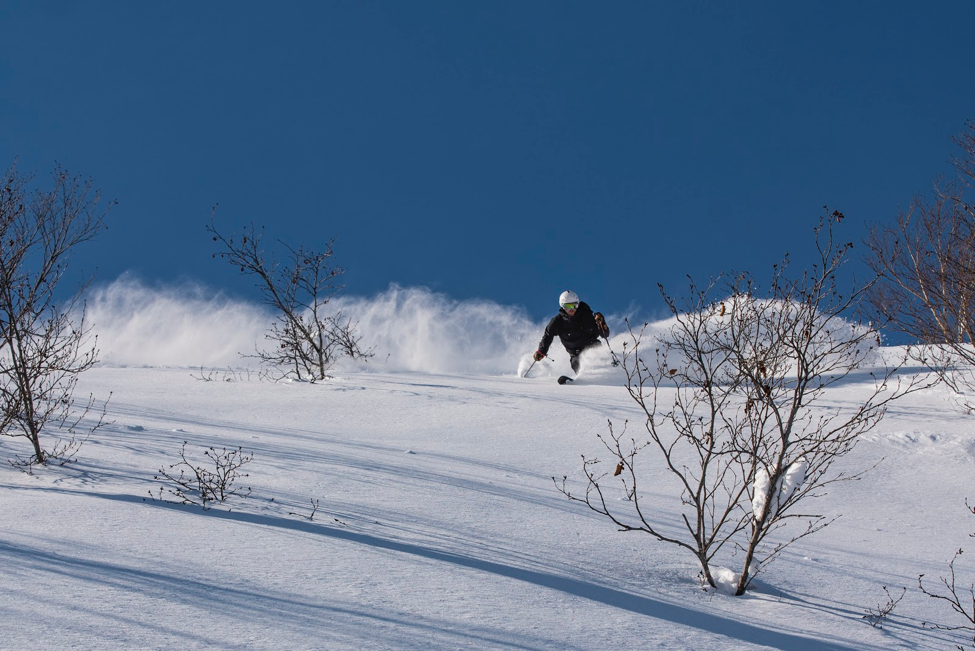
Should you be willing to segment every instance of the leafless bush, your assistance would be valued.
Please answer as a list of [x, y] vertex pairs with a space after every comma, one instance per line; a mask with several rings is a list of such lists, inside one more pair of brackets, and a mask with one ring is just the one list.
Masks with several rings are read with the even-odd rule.
[[207, 369], [203, 366], [201, 366], [199, 375], [189, 374], [195, 379], [206, 382], [210, 382], [218, 380], [225, 382], [233, 382], [250, 381], [252, 376], [250, 369], [237, 370], [229, 367], [221, 371], [215, 368]]
[[[94, 423], [86, 420], [95, 402], [77, 403], [73, 397], [79, 374], [92, 367], [97, 358], [97, 340], [90, 336], [83, 303], [78, 298], [92, 278], [82, 281], [76, 296], [58, 304], [60, 282], [66, 277], [69, 259], [77, 246], [94, 238], [104, 227], [105, 210], [99, 210], [100, 196], [89, 181], [82, 181], [58, 167], [53, 176], [53, 189], [28, 192], [29, 178], [10, 168], [0, 180], [0, 434], [29, 439], [33, 454], [24, 465], [45, 464], [50, 458], [66, 460], [89, 435], [104, 424], [104, 410]], [[45, 448], [41, 433], [67, 434], [66, 440], [56, 440], [53, 447]]]
[[266, 253], [262, 244], [263, 232], [252, 225], [239, 236], [226, 237], [218, 232], [212, 218], [207, 230], [222, 249], [217, 255], [240, 269], [242, 274], [255, 276], [264, 303], [273, 309], [277, 317], [265, 337], [271, 345], [257, 350], [254, 356], [268, 369], [276, 369], [277, 375], [271, 379], [290, 377], [298, 379], [320, 380], [329, 377], [329, 370], [342, 355], [357, 359], [372, 357], [371, 350], [362, 350], [356, 322], [338, 312], [331, 312], [326, 307], [332, 297], [341, 289], [336, 280], [345, 270], [332, 265], [333, 250], [331, 243], [326, 244], [324, 251], [316, 251], [302, 247], [295, 249], [283, 243], [279, 243], [287, 251], [289, 263], [282, 263]]
[[306, 515], [301, 513], [293, 512], [289, 512], [288, 515], [300, 516], [301, 517], [306, 518], [310, 521], [314, 521], [314, 517], [318, 510], [319, 504], [319, 499], [310, 499], [311, 505], [311, 509], [310, 513]]
[[[844, 218], [838, 211], [826, 216], [815, 231], [819, 262], [797, 280], [786, 279], [787, 261], [774, 270], [767, 298], [758, 298], [756, 286], [748, 275], [735, 276], [724, 289], [725, 300], [716, 300], [717, 281], [702, 289], [691, 283], [691, 298], [682, 307], [661, 288], [675, 324], [657, 341], [645, 325], [631, 334], [621, 356], [630, 395], [643, 411], [648, 438], [626, 437], [626, 427], [599, 436], [614, 474], [603, 470], [601, 459], [583, 457], [584, 493], [572, 492], [563, 477], [561, 492], [611, 520], [622, 531], [639, 531], [686, 549], [697, 557], [708, 585], [717, 587], [714, 570], [719, 552], [738, 557], [741, 569], [735, 579], [735, 594], [743, 594], [759, 570], [795, 541], [819, 530], [831, 522], [825, 516], [797, 510], [810, 497], [821, 496], [831, 483], [860, 475], [832, 471], [833, 463], [853, 449], [859, 438], [880, 421], [890, 400], [915, 388], [913, 379], [902, 385], [892, 380], [896, 369], [881, 366], [879, 376], [871, 372], [880, 337], [872, 326], [843, 319], [861, 300], [865, 287], [854, 288], [848, 296], [841, 295], [836, 276], [852, 245], [833, 242], [834, 228]], [[643, 491], [651, 472], [637, 460], [651, 454], [665, 472], [652, 475], [655, 491], [669, 490], [679, 499], [683, 525], [674, 533], [659, 518]], [[847, 408], [817, 406], [827, 389], [861, 371], [874, 387], [862, 402]], [[791, 521], [805, 525], [785, 536], [776, 534]], [[610, 497], [622, 490], [623, 502]]]
[[886, 595], [886, 601], [879, 604], [876, 609], [869, 609], [862, 618], [876, 628], [882, 628], [896, 607], [903, 598], [906, 593], [907, 588], [902, 588], [902, 593], [895, 599], [890, 593], [887, 587], [883, 585], [883, 589]]
[[[207, 511], [213, 502], [224, 502], [232, 496], [248, 496], [252, 488], [238, 486], [239, 480], [250, 476], [241, 472], [241, 468], [253, 459], [253, 454], [242, 453], [242, 448], [231, 449], [223, 448], [218, 452], [213, 446], [205, 450], [203, 454], [208, 461], [206, 467], [192, 463], [186, 457], [187, 442], [183, 442], [180, 453], [180, 461], [160, 469], [153, 479], [168, 482], [159, 488], [158, 499], [163, 500], [166, 494], [174, 496], [180, 503], [198, 505]], [[157, 498], [150, 490], [150, 497]]]
[[[959, 176], [952, 180], [940, 180], [935, 184], [933, 199], [915, 198], [907, 210], [899, 214], [894, 225], [874, 228], [868, 240], [866, 261], [882, 278], [867, 294], [867, 302], [876, 317], [892, 331], [904, 334], [918, 344], [910, 349], [911, 356], [937, 372], [945, 382], [957, 392], [975, 388], [975, 284], [975, 209], [972, 204], [975, 185], [975, 120], [968, 123], [964, 132], [954, 139], [962, 154], [952, 159]], [[975, 407], [971, 399], [961, 397], [962, 405], [970, 411]]]

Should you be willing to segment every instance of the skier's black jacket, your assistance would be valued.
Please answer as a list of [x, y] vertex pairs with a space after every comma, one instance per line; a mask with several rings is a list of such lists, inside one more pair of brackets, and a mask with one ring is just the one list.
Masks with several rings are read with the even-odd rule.
[[546, 354], [555, 336], [559, 337], [570, 356], [576, 356], [583, 350], [597, 343], [600, 336], [608, 336], [608, 327], [606, 332], [601, 332], [590, 306], [584, 302], [580, 302], [575, 314], [570, 316], [561, 308], [556, 316], [552, 318], [545, 330], [538, 347], [541, 353]]

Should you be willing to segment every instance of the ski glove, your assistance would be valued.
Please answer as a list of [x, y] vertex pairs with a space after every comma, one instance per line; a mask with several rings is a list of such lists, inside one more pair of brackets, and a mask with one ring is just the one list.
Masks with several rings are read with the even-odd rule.
[[540, 351], [536, 351], [533, 356], [534, 361], [539, 361], [546, 356], [545, 355], [545, 354]]
[[597, 326], [599, 329], [602, 337], [608, 338], [609, 334], [609, 329], [605, 322], [603, 315], [599, 312], [595, 312], [594, 316]]

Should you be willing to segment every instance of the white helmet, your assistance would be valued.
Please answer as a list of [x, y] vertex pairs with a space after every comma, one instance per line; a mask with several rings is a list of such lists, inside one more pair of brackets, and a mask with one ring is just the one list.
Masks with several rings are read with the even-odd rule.
[[578, 295], [574, 292], [570, 290], [566, 290], [561, 294], [559, 298], [559, 302], [560, 308], [564, 308], [565, 304], [576, 304], [580, 303]]

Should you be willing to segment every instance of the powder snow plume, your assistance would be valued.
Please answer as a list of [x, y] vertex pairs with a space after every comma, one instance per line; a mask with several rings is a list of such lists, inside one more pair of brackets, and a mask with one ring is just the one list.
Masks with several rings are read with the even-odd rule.
[[510, 374], [517, 370], [519, 359], [527, 353], [533, 352], [544, 326], [533, 322], [523, 310], [484, 299], [458, 301], [425, 288], [405, 288], [394, 285], [372, 298], [343, 297], [334, 301], [335, 307], [357, 322], [364, 346], [374, 347], [374, 357], [360, 368], [393, 371], [414, 371], [436, 373], [469, 373]]
[[[328, 305], [357, 323], [363, 347], [373, 349], [374, 356], [365, 363], [340, 362], [335, 370], [409, 371], [437, 373], [514, 374], [522, 357], [534, 350], [544, 326], [533, 322], [523, 310], [486, 300], [457, 301], [425, 288], [403, 288], [395, 285], [373, 297], [338, 296]], [[258, 304], [229, 298], [204, 286], [188, 282], [169, 287], [149, 285], [129, 276], [124, 276], [110, 284], [96, 288], [87, 300], [88, 320], [97, 336], [103, 364], [126, 366], [224, 367], [256, 366], [256, 360], [241, 357], [239, 353], [251, 354], [265, 343], [264, 334], [274, 318], [268, 309]]]
[[[484, 299], [460, 301], [423, 287], [392, 286], [373, 297], [337, 296], [329, 304], [330, 309], [357, 324], [362, 349], [372, 349], [373, 357], [364, 362], [340, 360], [334, 371], [365, 371], [490, 374], [515, 374], [526, 370], [546, 323], [535, 323], [523, 309]], [[264, 305], [228, 297], [206, 286], [189, 282], [168, 286], [149, 285], [127, 275], [94, 290], [87, 301], [88, 319], [98, 339], [102, 364], [126, 366], [224, 367], [257, 366], [256, 360], [240, 356], [254, 354], [256, 347], [266, 345], [265, 335], [274, 317]], [[568, 357], [557, 340], [549, 351], [551, 359], [537, 365], [532, 376], [568, 374]], [[647, 356], [666, 339], [675, 319], [651, 322], [643, 333], [642, 350]], [[624, 342], [631, 343], [621, 319], [610, 315], [613, 350], [622, 355]], [[836, 318], [830, 328], [833, 337], [848, 340], [857, 332], [856, 325]]]
[[255, 344], [263, 341], [263, 333], [270, 320], [268, 312], [259, 306], [230, 299], [203, 286], [189, 282], [167, 287], [150, 286], [125, 274], [111, 284], [95, 288], [87, 301], [88, 320], [97, 336], [101, 362], [108, 365], [131, 366], [197, 366], [220, 367], [249, 365], [247, 360], [242, 360], [239, 353], [253, 353]]

